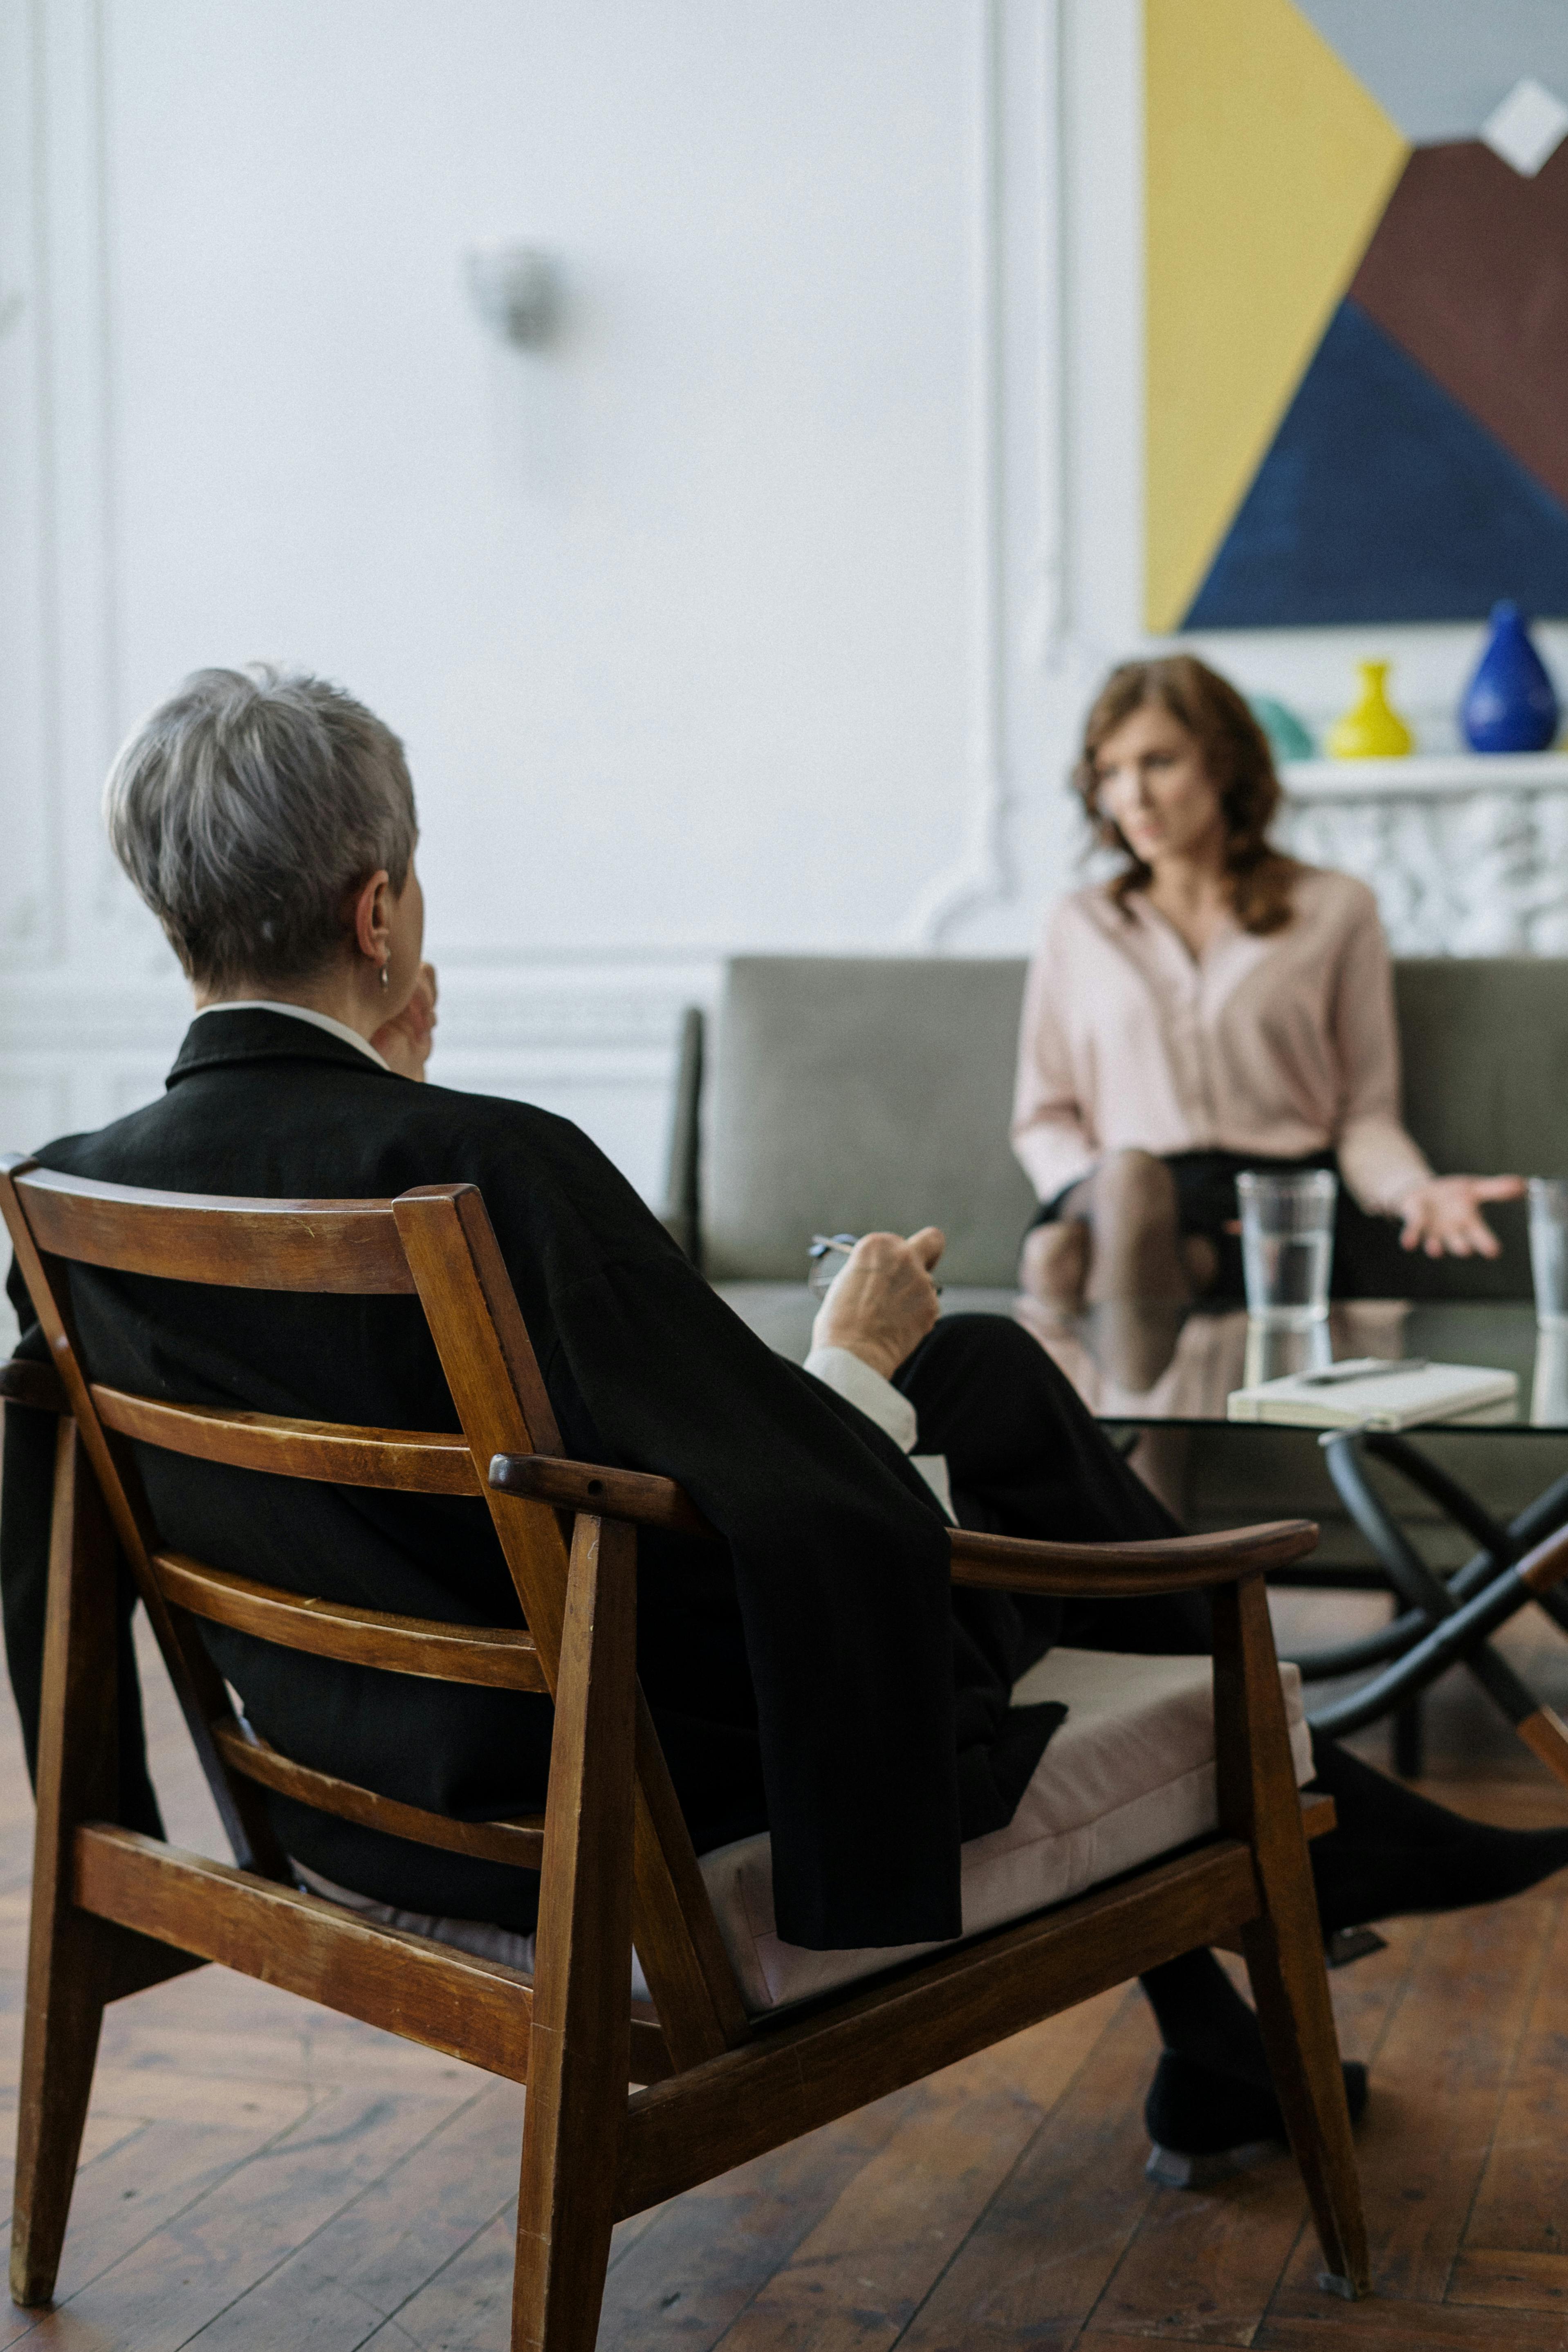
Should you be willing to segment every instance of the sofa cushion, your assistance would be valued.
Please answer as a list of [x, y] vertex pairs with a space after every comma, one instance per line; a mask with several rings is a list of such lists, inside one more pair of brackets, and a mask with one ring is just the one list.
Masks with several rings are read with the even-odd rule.
[[[1215, 1829], [1211, 1661], [1205, 1658], [1149, 1657], [1054, 1648], [1016, 1685], [1015, 1704], [1063, 1700], [1068, 1715], [1051, 1740], [1009, 1825], [962, 1847], [961, 1885], [964, 1936], [974, 1936], [1061, 1901]], [[774, 1922], [769, 1838], [763, 1833], [702, 1856], [701, 1868], [746, 2006], [753, 2015], [799, 2001], [941, 1947], [923, 1946], [822, 1952], [797, 1948], [779, 1937]], [[1310, 1779], [1312, 1766], [1298, 1669], [1280, 1666], [1298, 1780]]]

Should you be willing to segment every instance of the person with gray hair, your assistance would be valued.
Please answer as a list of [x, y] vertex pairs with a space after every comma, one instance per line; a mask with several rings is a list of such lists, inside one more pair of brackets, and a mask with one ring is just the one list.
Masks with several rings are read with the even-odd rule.
[[[1048, 1775], [1059, 1705], [1012, 1706], [1013, 1686], [1053, 1643], [1112, 1652], [1205, 1653], [1207, 1613], [1191, 1596], [1080, 1604], [952, 1587], [947, 1522], [1067, 1541], [1121, 1541], [1180, 1533], [1031, 1338], [1009, 1318], [937, 1314], [938, 1232], [862, 1237], [823, 1302], [804, 1370], [772, 1353], [719, 1298], [620, 1173], [577, 1128], [532, 1106], [422, 1084], [434, 1017], [409, 773], [396, 737], [341, 688], [299, 674], [199, 672], [139, 728], [113, 766], [106, 806], [115, 852], [167, 933], [198, 1002], [163, 1097], [100, 1131], [42, 1146], [43, 1166], [109, 1183], [228, 1196], [384, 1199], [427, 1183], [479, 1186], [569, 1454], [679, 1480], [721, 1542], [648, 1529], [639, 1538], [638, 1673], [698, 1853], [769, 1831], [778, 1934], [816, 1949], [940, 1943], [961, 1935], [960, 1843], [1005, 1829], [1036, 1774]], [[110, 1273], [73, 1266], [72, 1307], [100, 1380], [172, 1401], [397, 1429], [455, 1428], [451, 1400], [416, 1299], [233, 1290]], [[418, 1620], [515, 1621], [518, 1604], [484, 1502], [273, 1478], [148, 1448], [140, 1466], [168, 1546], [257, 1582]], [[354, 1667], [203, 1623], [199, 1633], [258, 1733], [300, 1762], [432, 1813], [503, 1821], [543, 1805], [552, 1722], [547, 1699]], [[1311, 1848], [1324, 1930], [1512, 1893], [1568, 1863], [1568, 1831], [1500, 1832], [1459, 1820], [1321, 1741], [1314, 1757], [1340, 1823]], [[1144, 1979], [1165, 2043], [1146, 2115], [1157, 2144], [1193, 2159], [1284, 2134], [1255, 2019], [1210, 1953], [1193, 1953]], [[525, 1942], [537, 1917], [537, 1874], [407, 1843], [269, 1794], [273, 1825], [304, 1880], [334, 1899]], [[29, 1767], [37, 1755], [54, 1444], [52, 1418], [8, 1407], [0, 1519], [0, 1602]], [[160, 1831], [144, 1752], [126, 1585], [118, 1675], [121, 1819]], [[30, 1298], [12, 1266], [25, 1358], [47, 1354]]]
[[413, 866], [418, 819], [403, 744], [385, 724], [336, 685], [262, 664], [250, 672], [215, 668], [196, 672], [131, 736], [111, 768], [103, 797], [107, 833], [121, 865], [159, 921], [195, 991], [198, 1010], [277, 1003], [277, 993], [368, 1043], [401, 1075], [422, 1077], [435, 1024], [436, 974], [420, 958], [424, 903]]

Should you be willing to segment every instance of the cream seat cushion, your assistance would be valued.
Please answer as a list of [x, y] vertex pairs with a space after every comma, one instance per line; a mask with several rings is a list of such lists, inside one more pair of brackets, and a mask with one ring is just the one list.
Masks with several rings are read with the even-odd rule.
[[[961, 1848], [961, 1892], [964, 1936], [970, 1937], [1065, 1899], [1216, 1828], [1211, 1662], [1206, 1658], [1152, 1657], [1054, 1648], [1015, 1686], [1014, 1704], [1063, 1700], [1069, 1712], [1048, 1745], [1009, 1825]], [[704, 1855], [700, 1864], [747, 2007], [753, 2014], [795, 2002], [939, 1947], [924, 1946], [819, 1952], [784, 1942], [774, 1926], [769, 1838], [763, 1834]], [[1280, 1666], [1298, 1781], [1311, 1777], [1310, 1749], [1298, 1668]]]
[[[963, 1936], [973, 1937], [1078, 1894], [1216, 1828], [1211, 1663], [1207, 1658], [1148, 1657], [1060, 1648], [1050, 1651], [1014, 1688], [1014, 1705], [1059, 1700], [1068, 1707], [1006, 1828], [964, 1843], [960, 1855]], [[794, 1946], [778, 1937], [773, 1910], [770, 1838], [763, 1832], [703, 1855], [700, 1866], [748, 2011], [758, 2015], [816, 1995], [940, 1947], [925, 1945], [822, 1952]], [[300, 1871], [303, 1882], [363, 1913], [532, 1972], [535, 1939], [493, 1927], [392, 1911]], [[1311, 1778], [1310, 1748], [1298, 1668], [1283, 1664], [1279, 1669], [1298, 1782]], [[633, 1995], [647, 1997], [640, 1969], [633, 1965]]]

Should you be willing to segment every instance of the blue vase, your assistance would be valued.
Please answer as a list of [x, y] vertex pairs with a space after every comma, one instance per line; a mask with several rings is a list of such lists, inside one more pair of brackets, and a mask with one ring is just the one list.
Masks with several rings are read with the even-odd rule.
[[1459, 715], [1462, 732], [1471, 750], [1479, 753], [1534, 752], [1547, 749], [1556, 737], [1560, 715], [1557, 697], [1550, 676], [1534, 647], [1520, 607], [1505, 600], [1492, 608], [1489, 638], [1462, 699]]

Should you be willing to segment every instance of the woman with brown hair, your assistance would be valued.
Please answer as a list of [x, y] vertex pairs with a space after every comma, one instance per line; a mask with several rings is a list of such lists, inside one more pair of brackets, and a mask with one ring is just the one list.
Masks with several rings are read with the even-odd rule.
[[1113, 1297], [1178, 1303], [1207, 1292], [1241, 1293], [1235, 1177], [1241, 1170], [1337, 1169], [1342, 1181], [1335, 1286], [1352, 1293], [1390, 1288], [1392, 1218], [1404, 1248], [1436, 1256], [1498, 1254], [1480, 1204], [1521, 1192], [1519, 1177], [1437, 1177], [1401, 1123], [1399, 1063], [1389, 958], [1373, 893], [1361, 881], [1285, 856], [1267, 838], [1281, 793], [1267, 740], [1241, 695], [1194, 656], [1124, 664], [1111, 673], [1088, 716], [1075, 782], [1100, 843], [1126, 860], [1111, 882], [1078, 891], [1053, 908], [1028, 976], [1020, 1040], [1012, 1142], [1043, 1203], [1024, 1244], [1020, 1280], [1031, 1294], [1061, 1309]]

